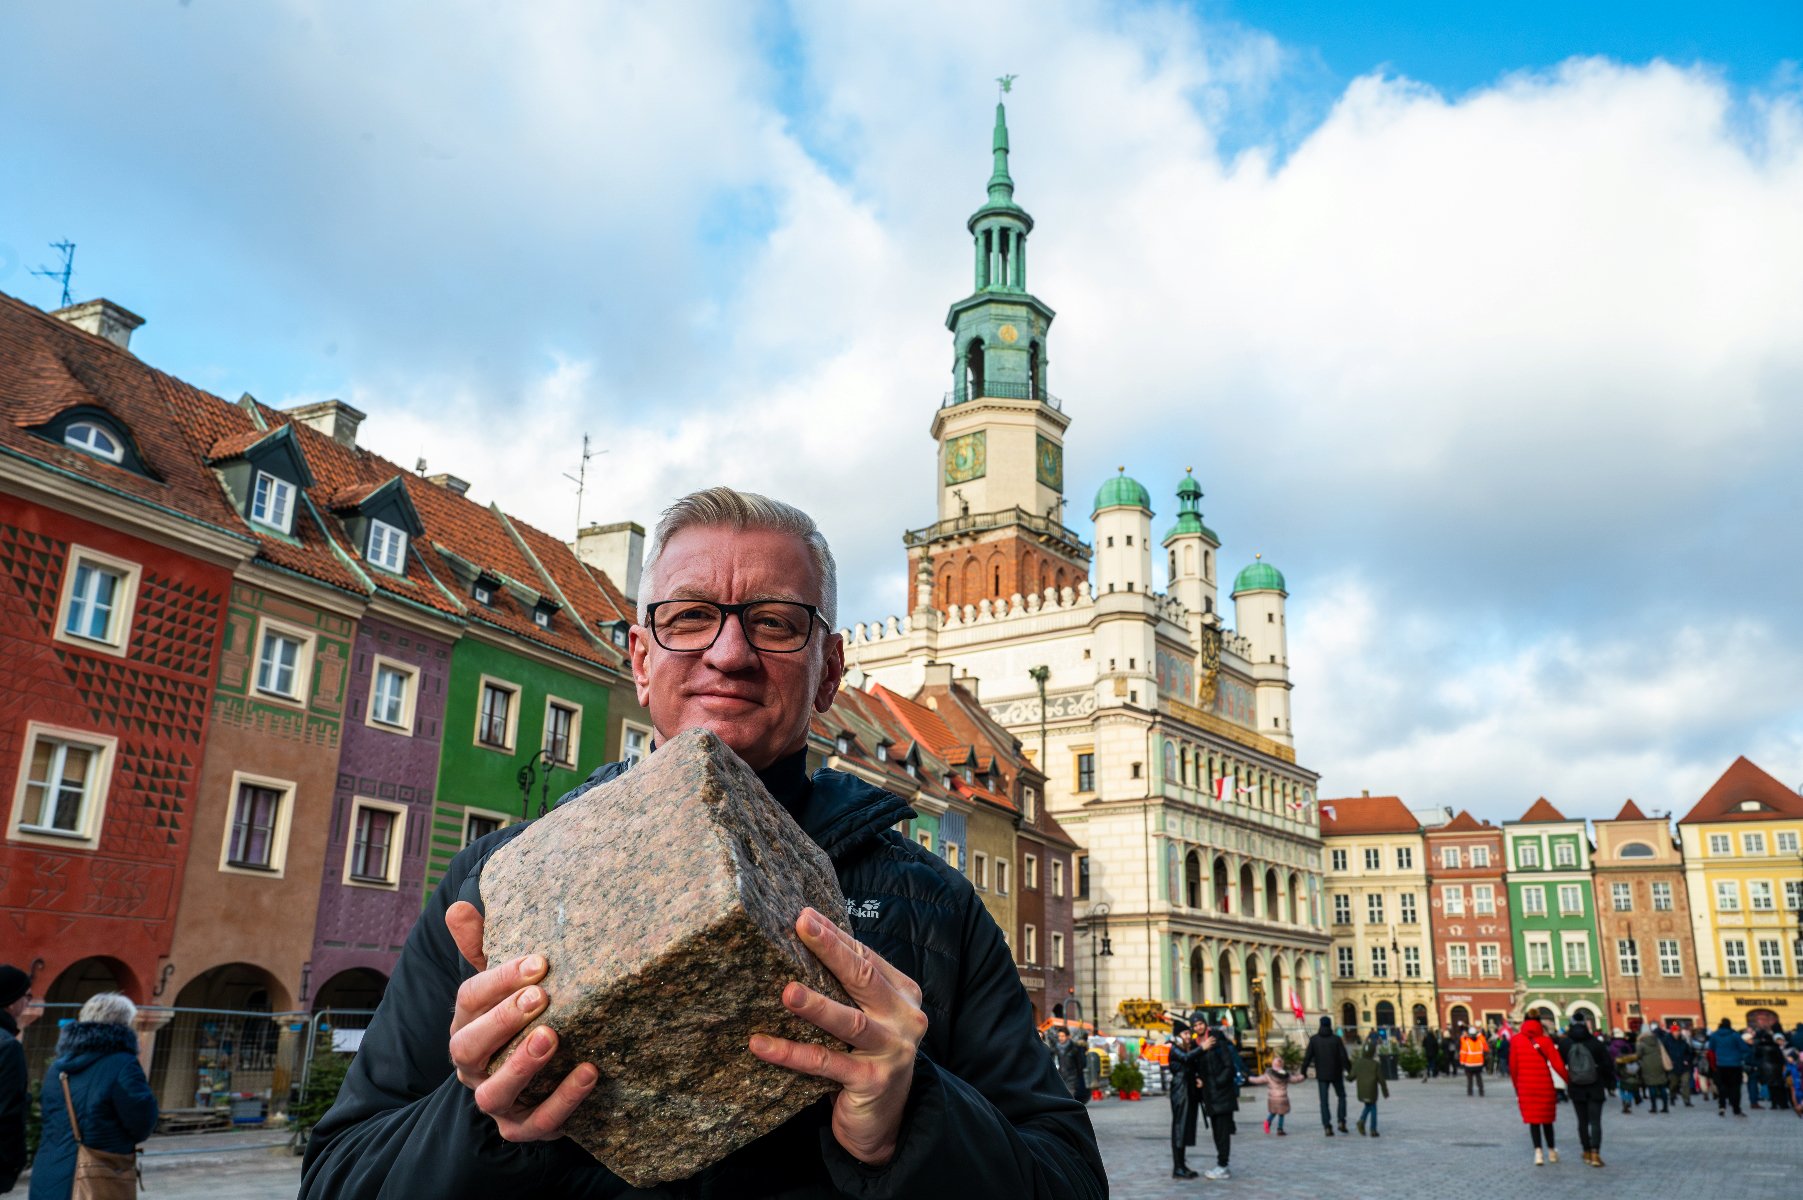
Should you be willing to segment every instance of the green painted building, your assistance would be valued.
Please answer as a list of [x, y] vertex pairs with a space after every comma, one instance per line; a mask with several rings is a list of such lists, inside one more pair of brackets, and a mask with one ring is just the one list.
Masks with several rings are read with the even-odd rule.
[[1596, 1027], [1607, 1008], [1591, 875], [1591, 846], [1584, 821], [1567, 819], [1542, 797], [1517, 821], [1503, 823], [1508, 866], [1506, 880], [1520, 1002], [1510, 1015], [1512, 1020], [1545, 1008], [1561, 1026], [1579, 1011]]

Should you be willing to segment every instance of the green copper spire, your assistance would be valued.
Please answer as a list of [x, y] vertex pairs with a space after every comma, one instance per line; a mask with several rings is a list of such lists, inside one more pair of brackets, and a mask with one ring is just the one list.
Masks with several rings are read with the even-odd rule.
[[996, 108], [996, 121], [992, 140], [994, 163], [993, 171], [988, 183], [989, 204], [993, 206], [1012, 206], [1014, 185], [1008, 167], [1009, 144], [1004, 103], [998, 101]]

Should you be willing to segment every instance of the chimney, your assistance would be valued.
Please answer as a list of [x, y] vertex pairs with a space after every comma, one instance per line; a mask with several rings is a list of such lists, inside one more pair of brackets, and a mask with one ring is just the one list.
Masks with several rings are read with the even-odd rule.
[[344, 447], [355, 448], [357, 444], [357, 430], [367, 414], [337, 399], [297, 406], [284, 411], [298, 422], [326, 435]]
[[467, 496], [470, 486], [469, 482], [448, 473], [438, 473], [424, 477], [428, 482], [443, 488], [459, 496]]
[[1361, 796], [1365, 798], [1369, 797], [1371, 793], [1370, 793], [1369, 789], [1361, 789]]
[[929, 662], [924, 665], [924, 686], [929, 687], [940, 687], [949, 688], [953, 681], [953, 667], [952, 663]]
[[644, 553], [645, 530], [635, 522], [626, 521], [603, 525], [590, 525], [579, 530], [573, 549], [578, 558], [586, 564], [602, 572], [619, 588], [629, 602], [636, 603], [640, 587]]
[[979, 692], [980, 682], [979, 678], [971, 674], [966, 667], [956, 682], [975, 699], [979, 699]]
[[129, 349], [129, 342], [133, 331], [144, 323], [143, 318], [106, 299], [95, 299], [56, 310], [52, 315], [78, 328], [101, 337], [124, 349]]

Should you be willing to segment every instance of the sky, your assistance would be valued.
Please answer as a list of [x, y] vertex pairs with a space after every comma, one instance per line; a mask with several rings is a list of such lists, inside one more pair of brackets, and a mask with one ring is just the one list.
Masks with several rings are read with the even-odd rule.
[[277, 0], [263, 5], [26, 0], [0, 7], [0, 289], [50, 309], [58, 288], [29, 272], [75, 240], [75, 298], [107, 297], [148, 318], [132, 345], [145, 360], [229, 399], [246, 392], [280, 407], [337, 396], [368, 412], [363, 444], [471, 480], [472, 496], [570, 537], [581, 435], [595, 439], [582, 520], [653, 520], [676, 495], [717, 481], [782, 495], [819, 515], [841, 561], [842, 625], [896, 613], [907, 595], [900, 533], [934, 517], [932, 414], [951, 377], [945, 307], [970, 289], [966, 216], [982, 202], [997, 75], [1019, 75], [1008, 103], [1018, 201], [1033, 213], [1032, 289], [1056, 310], [1048, 380], [1071, 416], [1065, 478], [1080, 529], [1094, 489], [1121, 464], [1152, 491], [1161, 532], [1192, 465], [1230, 566], [1262, 554], [1288, 577], [1296, 748], [1326, 795], [1378, 793], [1510, 820], [1543, 794], [1570, 816], [1611, 817], [1626, 799], [1681, 815], [1739, 754], [1803, 786], [1803, 473], [1803, 9], [1791, 4], [1051, 3], [1029, 6], [695, 3]]

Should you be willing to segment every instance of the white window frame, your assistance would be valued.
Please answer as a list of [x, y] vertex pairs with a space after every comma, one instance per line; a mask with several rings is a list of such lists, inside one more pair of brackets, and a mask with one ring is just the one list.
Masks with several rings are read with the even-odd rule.
[[[25, 725], [11, 812], [7, 829], [7, 840], [68, 849], [97, 849], [110, 792], [118, 739], [88, 731], [28, 720]], [[24, 819], [32, 765], [37, 745], [41, 739], [80, 746], [94, 752], [90, 770], [90, 785], [83, 798], [77, 830], [68, 832], [25, 824]]]
[[1474, 846], [1470, 848], [1471, 866], [1475, 868], [1489, 868], [1489, 846]]
[[[64, 429], [63, 444], [100, 460], [114, 464], [123, 464], [125, 445], [120, 436], [96, 421], [84, 420], [72, 423]], [[111, 443], [113, 449], [109, 452], [95, 445], [93, 438], [79, 439], [75, 436], [78, 430], [88, 430]]]
[[[296, 806], [297, 781], [236, 770], [231, 777], [225, 808], [226, 820], [220, 846], [217, 868], [220, 873], [267, 879], [284, 879], [293, 814]], [[265, 868], [237, 865], [230, 861], [235, 820], [242, 791], [246, 787], [259, 787], [280, 793], [272, 836], [269, 866]]]
[[365, 559], [372, 565], [387, 572], [399, 575], [405, 573], [408, 536], [405, 530], [380, 520], [372, 518], [369, 523]]
[[[294, 623], [262, 615], [257, 622], [251, 666], [251, 687], [259, 698], [305, 708], [311, 692], [317, 632]], [[293, 680], [297, 690], [291, 694], [266, 688], [263, 684], [263, 662], [266, 642], [272, 636], [285, 638], [299, 643], [293, 670]]]
[[[1525, 935], [1524, 940], [1525, 962], [1524, 967], [1528, 975], [1554, 975], [1551, 935], [1549, 933], [1537, 932]], [[1536, 964], [1536, 957], [1543, 959], [1540, 965]]]
[[1683, 973], [1682, 967], [1681, 944], [1680, 939], [1658, 939], [1656, 946], [1661, 977], [1682, 977]]
[[1553, 858], [1555, 867], [1562, 868], [1568, 868], [1577, 866], [1577, 855], [1576, 848], [1570, 841], [1558, 841], [1553, 844]]
[[[1593, 973], [1594, 965], [1591, 961], [1590, 950], [1587, 933], [1566, 931], [1561, 935], [1561, 962], [1564, 969], [1563, 973], [1570, 976], [1587, 976]], [[1582, 967], [1573, 964], [1575, 959], [1582, 959]]]
[[[473, 744], [477, 747], [504, 754], [512, 754], [517, 744], [519, 713], [524, 694], [523, 685], [498, 677], [485, 674], [479, 676], [474, 728], [472, 732]], [[490, 686], [511, 693], [506, 720], [506, 741], [504, 745], [497, 745], [482, 738], [484, 720], [484, 699]]]
[[1730, 835], [1723, 833], [1719, 834], [1713, 833], [1708, 835], [1708, 853], [1712, 855], [1730, 855], [1732, 851], [1732, 840]]
[[1516, 843], [1517, 865], [1523, 869], [1540, 869], [1540, 847], [1538, 842], [1529, 840]]
[[1631, 882], [1615, 881], [1610, 884], [1611, 910], [1615, 912], [1633, 912], [1633, 899]]
[[1382, 871], [1382, 861], [1381, 848], [1367, 847], [1364, 851], [1364, 863], [1366, 871]]
[[941, 838], [940, 854], [951, 867], [962, 872], [963, 868], [960, 866], [959, 843]]
[[1746, 856], [1763, 856], [1765, 852], [1765, 838], [1762, 832], [1752, 831], [1754, 832], [1743, 832], [1741, 836], [1741, 844], [1742, 854]]
[[1008, 860], [1004, 858], [998, 858], [995, 862], [995, 888], [997, 895], [1009, 895]]
[[1641, 963], [1637, 938], [1616, 938], [1616, 945], [1619, 973], [1626, 977], [1639, 977]]
[[1023, 929], [1023, 940], [1024, 962], [1029, 965], [1036, 965], [1038, 961], [1038, 932], [1036, 926], [1027, 923]]
[[1472, 914], [1478, 916], [1494, 915], [1496, 910], [1495, 905], [1495, 889], [1493, 884], [1474, 884], [1471, 889], [1472, 897]]
[[1541, 885], [1523, 886], [1521, 893], [1522, 903], [1522, 915], [1527, 916], [1547, 916], [1545, 889]]
[[1740, 912], [1741, 908], [1738, 880], [1716, 880], [1715, 885], [1715, 910], [1719, 912]]
[[1783, 939], [1778, 938], [1760, 937], [1756, 941], [1756, 955], [1761, 975], [1767, 977], [1782, 977], [1786, 975], [1783, 946]]
[[[257, 470], [252, 480], [250, 502], [248, 506], [249, 519], [254, 523], [286, 535], [292, 534], [296, 506], [299, 489], [293, 483], [267, 471]], [[271, 484], [269, 494], [272, 501], [285, 498], [286, 509], [274, 515], [285, 516], [285, 522], [271, 519], [270, 506], [261, 504], [261, 485], [265, 479]], [[263, 508], [263, 515], [258, 515], [259, 506]]]
[[1366, 925], [1381, 925], [1386, 924], [1386, 908], [1383, 894], [1374, 892], [1366, 894], [1367, 906]]
[[[641, 760], [650, 753], [654, 735], [653, 731], [650, 727], [627, 721], [622, 721], [621, 760], [631, 765]], [[633, 749], [631, 736], [634, 732], [642, 737], [642, 747], [636, 754]]]
[[1446, 945], [1448, 975], [1455, 978], [1470, 978], [1470, 954], [1468, 944], [1461, 942], [1453, 942]]
[[560, 766], [573, 769], [580, 763], [580, 750], [584, 710], [583, 705], [555, 695], [547, 694], [541, 732], [544, 750], [550, 751], [551, 725], [552, 710], [554, 706], [570, 711], [572, 716], [567, 758], [553, 760]]
[[1022, 864], [1022, 875], [1023, 889], [1036, 890], [1040, 888], [1037, 856], [1033, 854], [1024, 854]]
[[1396, 867], [1400, 871], [1412, 871], [1412, 847], [1401, 846], [1395, 848]]
[[[378, 655], [372, 655], [369, 678], [369, 693], [366, 705], [365, 725], [384, 732], [412, 736], [415, 729], [416, 705], [420, 679], [420, 670], [416, 665]], [[401, 676], [403, 680], [399, 718], [398, 722], [390, 722], [377, 715], [377, 704], [382, 673], [386, 670]]]
[[1341, 847], [1330, 850], [1330, 870], [1334, 872], [1344, 872], [1348, 870], [1348, 858], [1347, 851]]
[[1650, 886], [1652, 911], [1658, 912], [1662, 911], [1669, 912], [1674, 910], [1673, 888], [1668, 881], [1652, 881]]
[[1784, 880], [1784, 902], [1786, 911], [1795, 912], [1803, 907], [1803, 879]]
[[[1750, 963], [1745, 938], [1730, 937], [1722, 939], [1724, 975], [1729, 978], [1750, 978]], [[1737, 964], [1740, 970], [1735, 970]]]
[[972, 882], [975, 889], [987, 891], [989, 887], [989, 857], [987, 853], [978, 851], [972, 854]]
[[1558, 889], [1559, 914], [1563, 916], [1584, 914], [1583, 896], [1584, 888], [1577, 884], [1559, 884]]
[[1351, 896], [1346, 893], [1334, 893], [1332, 897], [1333, 905], [1333, 924], [1338, 925], [1352, 925], [1351, 908]]
[[1054, 930], [1050, 935], [1052, 956], [1051, 966], [1055, 969], [1063, 969], [1066, 965], [1066, 951], [1064, 934]]
[[1747, 881], [1748, 912], [1776, 912], [1775, 894], [1770, 880], [1756, 879]]
[[1419, 921], [1416, 896], [1412, 891], [1399, 895], [1399, 924], [1417, 924]]
[[1774, 836], [1775, 840], [1776, 853], [1780, 854], [1797, 855], [1799, 851], [1799, 834], [1795, 831], [1777, 831]]
[[[91, 652], [123, 657], [128, 652], [142, 570], [141, 564], [102, 553], [82, 545], [71, 545], [68, 552], [53, 634], [55, 640]], [[97, 638], [67, 630], [70, 615], [77, 601], [76, 581], [81, 565], [116, 576], [118, 580], [105, 634]]]
[[1369, 957], [1372, 975], [1372, 979], [1390, 979], [1388, 947], [1382, 944], [1371, 944], [1369, 948]]
[[1443, 915], [1452, 916], [1463, 916], [1465, 912], [1464, 888], [1459, 885], [1441, 885]]
[[[405, 850], [408, 810], [404, 805], [356, 795], [350, 808], [346, 834], [342, 881], [345, 886], [381, 890], [395, 891], [399, 889]], [[389, 847], [389, 856], [384, 877], [353, 877], [352, 870], [356, 849], [356, 836], [360, 812], [367, 810], [384, 811], [395, 815]]]
[[1054, 858], [1051, 863], [1052, 893], [1055, 898], [1062, 898], [1065, 894], [1065, 873], [1063, 860]]
[[1336, 948], [1336, 977], [1342, 979], [1353, 979], [1356, 974], [1356, 961], [1354, 948], [1349, 945], [1341, 945]]
[[1422, 970], [1421, 951], [1420, 946], [1402, 946], [1403, 966], [1403, 978], [1408, 979], [1422, 979]]
[[460, 846], [466, 846], [476, 839], [470, 836], [470, 823], [472, 819], [491, 820], [497, 822], [497, 828], [506, 828], [513, 819], [510, 815], [494, 810], [465, 806]]
[[1459, 847], [1448, 846], [1441, 849], [1441, 861], [1442, 869], [1453, 870], [1460, 869], [1461, 858]]
[[1478, 943], [1479, 978], [1501, 978], [1501, 948], [1499, 942]]
[[933, 837], [929, 831], [923, 829], [916, 831], [915, 839], [921, 847], [931, 853]]

